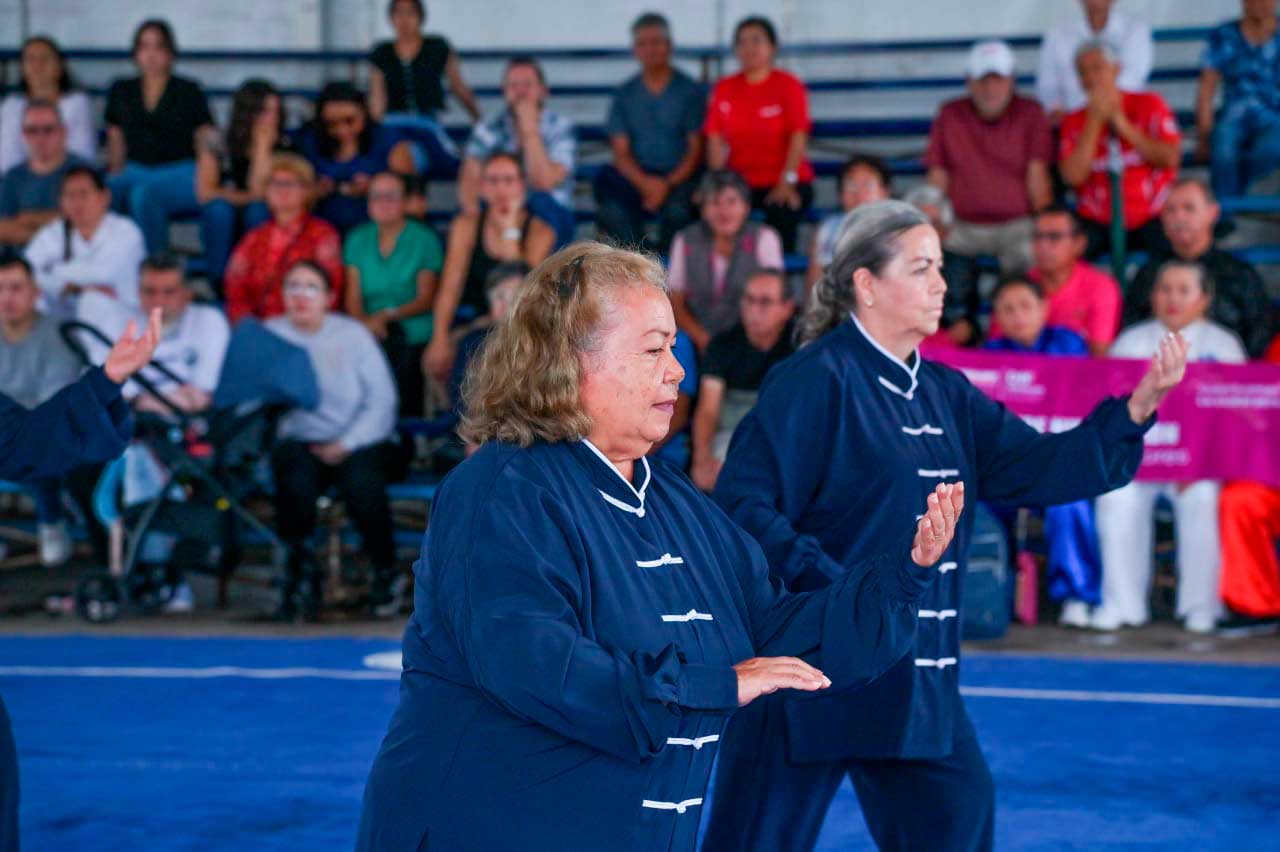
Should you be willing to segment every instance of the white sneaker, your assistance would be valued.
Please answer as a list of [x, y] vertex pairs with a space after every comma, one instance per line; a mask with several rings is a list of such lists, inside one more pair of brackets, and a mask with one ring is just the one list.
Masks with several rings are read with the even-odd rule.
[[59, 522], [51, 524], [38, 524], [38, 540], [40, 560], [45, 567], [55, 567], [65, 564], [70, 558], [72, 554], [72, 543], [63, 523]]
[[1059, 620], [1061, 626], [1085, 629], [1090, 626], [1090, 607], [1086, 602], [1078, 600], [1071, 600], [1064, 603]]
[[1208, 612], [1194, 612], [1187, 615], [1183, 623], [1184, 629], [1188, 632], [1200, 635], [1212, 634], [1216, 631], [1218, 622], [1216, 615]]
[[1089, 620], [1089, 627], [1095, 630], [1110, 632], [1116, 631], [1124, 627], [1138, 627], [1146, 624], [1146, 619], [1134, 620], [1125, 618], [1116, 611], [1103, 604], [1093, 610]]
[[195, 602], [193, 590], [187, 582], [183, 581], [173, 588], [172, 596], [163, 606], [162, 611], [167, 614], [184, 613], [191, 613], [195, 607]]

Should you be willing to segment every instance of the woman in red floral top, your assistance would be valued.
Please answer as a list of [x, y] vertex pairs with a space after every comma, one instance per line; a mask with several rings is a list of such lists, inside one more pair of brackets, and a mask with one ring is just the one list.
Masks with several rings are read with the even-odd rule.
[[315, 175], [313, 168], [304, 158], [284, 152], [273, 157], [264, 199], [272, 215], [272, 220], [250, 231], [234, 249], [224, 279], [227, 315], [232, 323], [251, 315], [262, 319], [283, 314], [282, 282], [285, 272], [301, 259], [313, 261], [326, 271], [331, 282], [331, 309], [341, 303], [343, 272], [340, 237], [333, 226], [310, 214], [310, 205], [314, 195]]

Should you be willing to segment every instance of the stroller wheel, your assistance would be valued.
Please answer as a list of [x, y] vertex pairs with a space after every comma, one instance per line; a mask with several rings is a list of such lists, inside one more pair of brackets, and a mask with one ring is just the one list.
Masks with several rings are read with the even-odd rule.
[[97, 573], [84, 578], [77, 586], [75, 594], [75, 604], [77, 613], [86, 621], [96, 624], [104, 624], [117, 620], [122, 613], [125, 605], [125, 596], [123, 587], [118, 578], [106, 573]]

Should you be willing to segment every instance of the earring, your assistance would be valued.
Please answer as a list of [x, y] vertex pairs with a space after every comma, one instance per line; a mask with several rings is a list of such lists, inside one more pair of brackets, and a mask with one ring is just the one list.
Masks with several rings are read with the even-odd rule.
[[868, 307], [872, 307], [874, 303], [872, 299], [866, 299], [864, 304]]

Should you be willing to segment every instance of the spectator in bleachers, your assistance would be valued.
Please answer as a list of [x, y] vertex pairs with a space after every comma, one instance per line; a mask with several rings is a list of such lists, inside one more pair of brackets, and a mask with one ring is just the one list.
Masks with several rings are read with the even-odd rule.
[[490, 270], [485, 282], [485, 293], [488, 304], [488, 312], [471, 323], [467, 332], [461, 335], [457, 347], [457, 356], [449, 372], [448, 383], [449, 397], [452, 403], [452, 425], [450, 429], [456, 428], [462, 414], [463, 386], [468, 366], [494, 328], [509, 314], [525, 278], [530, 273], [530, 267], [522, 261], [512, 261], [498, 264]]
[[66, 130], [57, 106], [52, 102], [33, 99], [27, 101], [21, 115], [22, 133], [25, 142], [26, 158], [0, 176], [0, 245], [24, 246], [39, 229], [58, 216], [58, 200], [63, 178], [71, 167], [87, 165], [86, 161], [68, 151]]
[[969, 53], [967, 64], [967, 96], [944, 103], [932, 125], [925, 159], [929, 182], [947, 192], [957, 216], [943, 247], [961, 256], [994, 255], [1004, 273], [1023, 272], [1031, 265], [1030, 239], [1033, 228], [1032, 214], [1052, 202], [1052, 185], [1049, 169], [1054, 160], [1049, 126], [1040, 104], [1015, 92], [1013, 51], [1004, 41], [977, 42]]
[[525, 177], [519, 156], [499, 151], [489, 156], [481, 168], [480, 199], [483, 203], [479, 209], [464, 208], [450, 225], [443, 271], [433, 307], [433, 328], [431, 340], [424, 354], [424, 370], [439, 381], [445, 381], [457, 352], [450, 332], [459, 313], [478, 315], [488, 310], [484, 287], [491, 271], [504, 262], [522, 261], [532, 268], [549, 255], [557, 239], [553, 226], [538, 216], [527, 204]]
[[[1251, 183], [1275, 170], [1280, 163], [1280, 29], [1278, 25], [1276, 0], [1242, 0], [1242, 19], [1224, 23], [1211, 32], [1204, 53], [1196, 102], [1197, 152], [1201, 160], [1208, 158], [1214, 192], [1220, 197], [1243, 196]], [[1220, 84], [1223, 90], [1222, 106], [1215, 115], [1214, 101]]]
[[[37, 310], [41, 295], [28, 262], [15, 252], [0, 253], [0, 392], [26, 408], [35, 407], [75, 380], [81, 371], [81, 365], [60, 337], [57, 321]], [[35, 484], [38, 546], [41, 562], [47, 566], [62, 564], [70, 557], [73, 548], [64, 525], [61, 504], [62, 480], [43, 480]]]
[[711, 94], [704, 130], [707, 136], [707, 161], [712, 169], [728, 168], [742, 175], [750, 188], [752, 207], [763, 211], [765, 222], [780, 235], [785, 252], [795, 251], [798, 226], [812, 202], [814, 171], [805, 154], [811, 125], [807, 91], [803, 82], [793, 75], [774, 66], [778, 43], [776, 29], [768, 19], [752, 15], [739, 21], [734, 32], [734, 51], [742, 70], [718, 81]]
[[21, 76], [16, 90], [7, 95], [0, 104], [0, 172], [8, 171], [27, 159], [26, 137], [23, 133], [25, 108], [29, 100], [38, 100], [56, 105], [65, 131], [65, 143], [69, 150], [85, 160], [92, 162], [97, 158], [98, 140], [89, 96], [77, 87], [58, 44], [47, 36], [34, 36], [24, 41], [20, 54]]
[[89, 291], [100, 292], [130, 306], [138, 305], [138, 268], [145, 254], [143, 234], [132, 220], [110, 211], [112, 194], [98, 171], [88, 166], [76, 166], [67, 170], [63, 177], [59, 198], [61, 216], [42, 227], [26, 247], [25, 256], [32, 265], [49, 313], [63, 320], [75, 314], [79, 295]]
[[321, 585], [317, 567], [307, 554], [317, 518], [316, 500], [335, 485], [356, 528], [373, 569], [369, 601], [380, 615], [393, 600], [391, 585], [394, 574], [394, 534], [386, 489], [395, 457], [392, 447], [398, 405], [394, 381], [384, 356], [372, 334], [356, 320], [327, 310], [334, 300], [327, 271], [308, 259], [293, 264], [284, 275], [283, 292], [286, 314], [269, 320], [266, 327], [289, 342], [308, 351], [319, 386], [319, 404], [312, 410], [293, 410], [284, 415], [279, 426], [279, 441], [272, 454], [278, 531], [290, 550], [280, 614], [284, 617], [314, 616], [321, 602]]
[[[1083, 260], [1086, 240], [1077, 217], [1065, 207], [1053, 206], [1037, 213], [1032, 240], [1035, 264], [1028, 274], [1041, 287], [1048, 300], [1048, 324], [1068, 328], [1084, 338], [1092, 355], [1103, 356], [1114, 341], [1119, 328], [1121, 297], [1119, 286], [1109, 275]], [[1002, 336], [997, 317], [990, 331], [992, 337]]]
[[371, 180], [368, 198], [370, 221], [352, 230], [345, 239], [343, 253], [346, 275], [345, 305], [347, 314], [362, 323], [380, 343], [396, 379], [402, 416], [421, 417], [424, 412], [424, 376], [422, 368], [422, 355], [432, 335], [433, 319], [431, 312], [444, 255], [440, 240], [433, 228], [406, 216], [407, 183], [402, 175], [383, 171]]
[[389, 0], [388, 17], [395, 33], [394, 39], [377, 44], [368, 56], [370, 64], [369, 109], [373, 118], [393, 126], [405, 119], [426, 119], [437, 127], [436, 120], [446, 107], [443, 81], [447, 79], [449, 91], [475, 121], [482, 115], [476, 96], [463, 78], [459, 56], [447, 39], [439, 35], [426, 35], [422, 32], [427, 16], [425, 4], [420, 0]]
[[1253, 266], [1214, 245], [1214, 227], [1219, 217], [1220, 209], [1209, 186], [1197, 178], [1182, 178], [1174, 184], [1162, 208], [1161, 221], [1171, 249], [1167, 251], [1155, 251], [1135, 275], [1125, 293], [1122, 326], [1127, 327], [1149, 318], [1152, 312], [1151, 295], [1157, 272], [1165, 261], [1175, 258], [1201, 264], [1214, 282], [1215, 295], [1210, 308], [1210, 318], [1239, 335], [1251, 359], [1260, 357], [1270, 341], [1272, 334], [1272, 308], [1262, 278]]
[[481, 203], [484, 165], [496, 153], [508, 153], [517, 157], [529, 189], [528, 206], [531, 211], [554, 228], [558, 244], [567, 243], [573, 239], [575, 228], [573, 201], [577, 147], [575, 126], [571, 120], [545, 105], [550, 93], [541, 64], [531, 57], [518, 55], [507, 62], [502, 81], [503, 105], [474, 126], [466, 146], [458, 184], [458, 202], [464, 214], [477, 214]]
[[[942, 252], [942, 275], [947, 284], [940, 330], [926, 340], [925, 344], [968, 346], [977, 344], [981, 335], [979, 322], [980, 298], [978, 287], [979, 270], [975, 258], [963, 256], [945, 248]], [[954, 208], [943, 189], [932, 183], [916, 184], [902, 199], [924, 213], [944, 243], [955, 224]]]
[[281, 153], [273, 156], [265, 188], [265, 199], [272, 219], [249, 231], [233, 251], [224, 276], [225, 305], [228, 317], [233, 324], [248, 315], [264, 319], [284, 313], [284, 304], [281, 286], [286, 271], [300, 260], [311, 260], [328, 273], [330, 281], [329, 292], [336, 307], [342, 289], [343, 273], [340, 238], [333, 226], [309, 212], [315, 187], [315, 173], [310, 163], [297, 154]]
[[[1098, 604], [1101, 567], [1093, 505], [1090, 499], [1044, 507], [1044, 534], [1047, 541], [1047, 572], [1049, 595], [1053, 600], [1063, 602], [1060, 624], [1076, 627], [1088, 627], [1091, 606]], [[992, 294], [993, 311], [1003, 336], [986, 341], [983, 348], [993, 351], [1041, 355], [1087, 357], [1090, 351], [1084, 339], [1069, 328], [1048, 324], [1048, 303], [1040, 286], [1025, 276], [1016, 274], [1001, 279]], [[997, 511], [1007, 519], [1009, 513]]]
[[242, 83], [233, 96], [226, 134], [209, 133], [201, 136], [196, 168], [196, 196], [201, 205], [201, 240], [207, 265], [207, 276], [215, 291], [220, 292], [227, 263], [237, 238], [271, 218], [263, 198], [273, 155], [290, 147], [284, 132], [284, 111], [281, 97], [274, 85], [262, 79], [252, 79]]
[[135, 30], [132, 52], [140, 76], [115, 81], [108, 91], [104, 116], [107, 127], [107, 160], [113, 205], [117, 212], [131, 214], [142, 228], [148, 251], [157, 252], [169, 248], [169, 219], [176, 215], [199, 213], [200, 205], [195, 192], [195, 159], [198, 135], [216, 131], [203, 90], [196, 81], [172, 74], [178, 48], [170, 25], [162, 19], [148, 19]]
[[692, 480], [702, 490], [712, 492], [725, 457], [730, 439], [738, 423], [754, 405], [759, 389], [771, 367], [793, 353], [792, 326], [796, 303], [784, 270], [763, 267], [748, 279], [740, 304], [740, 320], [733, 328], [714, 337], [709, 344], [702, 366], [692, 427]]
[[[1220, 498], [1220, 529], [1222, 549], [1221, 593], [1228, 611], [1220, 626], [1227, 634], [1259, 631], [1274, 632], [1280, 622], [1280, 488], [1254, 481], [1235, 481], [1224, 484]], [[1265, 361], [1280, 365], [1280, 336], [1276, 336], [1264, 356]]]
[[658, 241], [652, 245], [659, 252], [666, 252], [675, 233], [694, 219], [693, 198], [694, 180], [703, 158], [702, 126], [705, 115], [706, 93], [701, 85], [671, 64], [673, 43], [667, 19], [649, 12], [636, 19], [631, 28], [633, 52], [642, 69], [622, 84], [612, 99], [606, 125], [613, 156], [612, 162], [602, 166], [595, 183], [598, 230], [621, 244], [639, 246], [645, 243], [645, 219], [651, 216], [658, 220]]
[[[1177, 541], [1178, 590], [1176, 612], [1190, 633], [1212, 632], [1223, 609], [1219, 595], [1220, 551], [1218, 522], [1220, 482], [1209, 479], [1192, 482], [1134, 482], [1097, 498], [1097, 522], [1103, 569], [1101, 605], [1092, 613], [1091, 626], [1102, 631], [1146, 624], [1149, 618], [1148, 594], [1153, 562], [1153, 513], [1157, 499], [1163, 495], [1173, 503]], [[1150, 359], [1162, 340], [1172, 332], [1180, 332], [1189, 345], [1189, 361], [1243, 363], [1247, 356], [1238, 338], [1229, 330], [1207, 319], [1214, 285], [1201, 265], [1177, 259], [1166, 261], [1158, 273], [1153, 294], [1154, 318], [1124, 331], [1116, 340], [1109, 354], [1113, 358]]]
[[739, 321], [739, 306], [748, 279], [759, 268], [784, 268], [784, 259], [781, 240], [772, 227], [749, 220], [751, 191], [740, 175], [727, 170], [707, 172], [700, 183], [697, 198], [701, 208], [701, 220], [680, 231], [673, 240], [668, 275], [673, 311], [679, 328], [689, 335], [700, 353], [704, 353], [713, 337], [732, 328]]
[[297, 137], [297, 148], [314, 166], [317, 178], [315, 213], [332, 224], [343, 234], [367, 220], [367, 194], [372, 176], [386, 170], [408, 175], [414, 172], [413, 156], [409, 143], [402, 140], [396, 131], [374, 121], [369, 114], [363, 94], [348, 82], [332, 82], [322, 89], [316, 102], [314, 120]]
[[1121, 209], [1128, 250], [1155, 250], [1167, 245], [1157, 217], [1179, 167], [1181, 138], [1175, 117], [1163, 98], [1154, 92], [1126, 91], [1118, 86], [1119, 67], [1114, 50], [1105, 41], [1088, 41], [1081, 45], [1076, 54], [1077, 69], [1088, 98], [1087, 106], [1064, 117], [1061, 128], [1059, 156], [1062, 179], [1077, 191], [1078, 209], [1087, 229], [1089, 258], [1095, 258], [1111, 249], [1113, 216], [1112, 173], [1120, 171]]
[[1083, 15], [1057, 25], [1046, 32], [1041, 43], [1036, 84], [1036, 96], [1054, 124], [1058, 124], [1066, 114], [1084, 107], [1088, 99], [1077, 75], [1077, 49], [1087, 41], [1104, 40], [1113, 47], [1120, 66], [1119, 87], [1127, 91], [1141, 91], [1146, 89], [1153, 62], [1154, 48], [1150, 25], [1113, 9], [1114, 0], [1081, 0]]
[[848, 212], [864, 204], [891, 198], [892, 172], [887, 162], [878, 156], [862, 154], [855, 154], [842, 165], [837, 179], [838, 183], [840, 210], [824, 217], [819, 224], [813, 237], [806, 276], [806, 290], [811, 289], [821, 277], [834, 255], [837, 236]]

